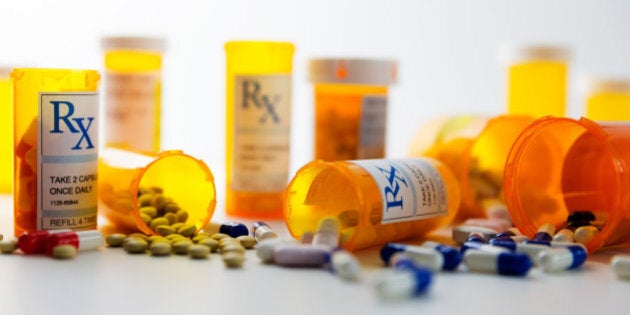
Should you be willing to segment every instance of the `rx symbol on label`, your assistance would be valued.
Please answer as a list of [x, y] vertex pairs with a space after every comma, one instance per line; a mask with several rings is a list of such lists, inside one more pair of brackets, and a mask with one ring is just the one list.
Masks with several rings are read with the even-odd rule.
[[63, 125], [65, 125], [68, 131], [74, 134], [82, 134], [75, 146], [72, 147], [71, 150], [82, 150], [81, 144], [85, 141], [85, 149], [93, 149], [94, 146], [88, 132], [95, 117], [80, 117], [76, 118], [72, 117], [74, 114], [74, 107], [73, 103], [66, 101], [49, 101], [53, 106], [54, 115], [53, 118], [53, 128], [49, 133], [65, 133], [62, 129]]
[[408, 185], [405, 179], [397, 174], [398, 170], [391, 164], [389, 169], [376, 166], [378, 170], [384, 175], [387, 180], [389, 184], [384, 190], [387, 209], [394, 208], [398, 207], [402, 209], [403, 207], [403, 200], [402, 195], [399, 195], [401, 187], [401, 184], [408, 188]]
[[243, 95], [242, 100], [243, 100], [242, 107], [248, 109], [250, 103], [263, 112], [262, 116], [258, 119], [261, 124], [265, 124], [269, 118], [271, 120], [276, 124], [280, 122], [280, 118], [276, 110], [275, 106], [280, 100], [280, 95], [274, 95], [272, 96], [261, 93], [261, 87], [260, 82], [244, 80], [242, 84]]

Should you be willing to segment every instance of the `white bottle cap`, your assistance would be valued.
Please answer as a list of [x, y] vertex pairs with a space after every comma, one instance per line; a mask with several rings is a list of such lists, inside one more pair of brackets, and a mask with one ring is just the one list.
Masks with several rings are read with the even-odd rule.
[[568, 61], [571, 56], [571, 51], [568, 47], [552, 45], [538, 45], [516, 46], [510, 46], [506, 45], [500, 48], [500, 58], [503, 62], [510, 63], [522, 62], [541, 61], [553, 61], [564, 62]]
[[309, 80], [314, 83], [334, 83], [357, 84], [388, 85], [396, 82], [397, 76], [397, 62], [390, 60], [358, 59], [326, 58], [321, 59], [311, 59], [309, 62]]
[[114, 50], [118, 49], [125, 50], [152, 51], [159, 52], [163, 52], [166, 48], [166, 41], [164, 38], [156, 37], [123, 36], [112, 36], [110, 37], [105, 37], [101, 39], [101, 45], [102, 49], [107, 50]]

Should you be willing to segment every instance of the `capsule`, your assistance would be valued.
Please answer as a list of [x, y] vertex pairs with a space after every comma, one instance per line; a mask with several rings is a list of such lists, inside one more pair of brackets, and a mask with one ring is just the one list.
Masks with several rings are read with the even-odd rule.
[[296, 241], [294, 239], [274, 238], [271, 238], [260, 241], [257, 245], [256, 248], [256, 253], [263, 263], [273, 263], [274, 259], [274, 254], [275, 248], [281, 245], [292, 244], [296, 244]]
[[397, 300], [409, 298], [424, 294], [428, 289], [432, 281], [432, 274], [429, 269], [414, 265], [410, 259], [405, 260], [401, 260], [398, 264], [394, 266], [394, 270], [383, 277], [376, 283], [375, 288], [378, 296], [385, 300]]
[[249, 230], [244, 224], [235, 222], [210, 222], [202, 229], [211, 235], [215, 234], [220, 233], [228, 235], [233, 238], [237, 238], [237, 237], [245, 235], [249, 235]]
[[449, 271], [455, 270], [460, 264], [462, 259], [461, 254], [458, 249], [453, 247], [444, 245], [439, 243], [430, 241], [426, 241], [421, 246], [431, 248], [433, 249], [442, 255], [444, 262], [443, 267], [442, 265], [442, 270]]
[[574, 242], [574, 232], [568, 229], [562, 229], [556, 233], [553, 237], [552, 241], [561, 242]]
[[494, 252], [479, 250], [472, 250], [466, 252], [464, 256], [464, 262], [470, 271], [493, 273], [502, 275], [519, 276], [525, 276], [531, 268], [532, 264], [530, 259], [527, 255], [515, 253], [501, 252]]
[[427, 247], [416, 246], [393, 243], [389, 243], [381, 247], [380, 256], [385, 265], [393, 265], [394, 263], [393, 257], [400, 253], [403, 253], [416, 264], [427, 268], [435, 272], [441, 270], [444, 264], [444, 259], [442, 255], [434, 249]]
[[558, 248], [575, 245], [584, 247], [580, 244], [575, 243], [557, 242], [552, 242], [546, 243], [516, 243], [516, 253], [525, 254], [528, 256], [534, 265], [537, 265], [538, 261], [538, 255], [543, 251], [547, 250], [551, 248]]
[[251, 233], [256, 239], [256, 240], [260, 242], [260, 241], [271, 238], [277, 238], [278, 236], [271, 228], [269, 225], [264, 222], [259, 221], [254, 223], [251, 229]]
[[466, 242], [469, 237], [472, 233], [476, 233], [482, 235], [485, 240], [495, 237], [498, 232], [492, 229], [482, 227], [463, 225], [461, 225], [454, 228], [452, 232], [452, 236], [453, 240], [460, 244]]
[[355, 256], [348, 252], [343, 250], [335, 250], [330, 254], [329, 263], [329, 269], [336, 275], [345, 280], [354, 281], [358, 279], [361, 271], [361, 268], [359, 263]]
[[328, 261], [332, 250], [328, 245], [315, 245], [293, 244], [285, 244], [275, 247], [273, 256], [275, 264], [290, 267], [320, 267], [325, 265]]
[[545, 250], [539, 253], [537, 261], [539, 266], [541, 267], [544, 272], [558, 272], [578, 268], [585, 263], [587, 256], [587, 251], [583, 246], [575, 245], [562, 247]]
[[57, 233], [69, 232], [72, 230], [66, 229], [61, 230], [42, 230], [36, 231], [26, 232], [19, 236], [17, 246], [24, 254], [40, 254], [45, 253], [46, 249], [46, 239], [51, 235]]
[[313, 240], [314, 234], [314, 233], [309, 231], [305, 231], [301, 236], [299, 242], [302, 244], [311, 244]]
[[599, 230], [594, 226], [589, 225], [587, 226], [583, 226], [576, 229], [574, 233], [575, 242], [582, 244], [585, 244], [591, 241], [599, 232]]
[[338, 218], [334, 217], [324, 217], [318, 222], [318, 226], [314, 235], [311, 243], [314, 245], [318, 245], [327, 246], [331, 248], [336, 248], [339, 244], [340, 222]]
[[45, 253], [52, 256], [53, 250], [56, 246], [65, 244], [72, 245], [77, 248], [78, 251], [84, 251], [98, 249], [103, 243], [104, 239], [102, 234], [97, 230], [90, 230], [86, 231], [73, 231], [51, 234], [46, 240]]
[[553, 238], [552, 236], [555, 234], [555, 226], [551, 224], [548, 223], [541, 225], [537, 231], [532, 239], [525, 242], [532, 244], [541, 244], [545, 245], [551, 242]]
[[611, 266], [613, 271], [617, 277], [627, 280], [630, 280], [630, 255], [614, 255], [611, 261]]

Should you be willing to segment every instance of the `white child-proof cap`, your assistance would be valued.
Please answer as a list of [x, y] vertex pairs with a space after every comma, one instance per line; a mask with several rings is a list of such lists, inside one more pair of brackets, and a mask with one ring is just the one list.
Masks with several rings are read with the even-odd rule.
[[320, 59], [311, 59], [309, 62], [309, 80], [314, 83], [335, 83], [358, 84], [383, 85], [388, 85], [396, 82], [397, 76], [397, 62], [390, 60], [360, 59], [326, 58]]
[[159, 37], [152, 37], [130, 36], [111, 36], [107, 37], [103, 37], [101, 40], [101, 45], [102, 49], [107, 50], [113, 50], [118, 49], [131, 50], [150, 51], [163, 52], [166, 48], [166, 39]]
[[567, 61], [571, 56], [571, 51], [568, 47], [557, 45], [529, 45], [521, 46], [503, 45], [500, 50], [500, 59], [504, 62], [510, 63], [517, 62], [540, 61]]

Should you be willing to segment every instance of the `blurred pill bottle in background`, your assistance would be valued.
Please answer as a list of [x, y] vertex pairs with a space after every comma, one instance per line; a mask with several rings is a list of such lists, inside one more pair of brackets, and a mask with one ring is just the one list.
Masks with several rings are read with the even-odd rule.
[[147, 153], [156, 153], [160, 151], [161, 126], [162, 61], [162, 54], [166, 46], [166, 42], [163, 38], [145, 37], [124, 37], [105, 37], [101, 39], [101, 45], [104, 52], [105, 71], [104, 80], [104, 111], [105, 115], [104, 126], [104, 134], [105, 146]]
[[328, 161], [381, 158], [385, 158], [388, 86], [396, 82], [397, 70], [397, 65], [395, 61], [370, 59], [320, 58], [309, 60], [309, 79], [314, 85], [315, 130], [314, 135], [314, 158]]
[[585, 116], [591, 120], [600, 121], [630, 121], [630, 78], [601, 77], [597, 78], [592, 78], [587, 80], [586, 94], [585, 99]]
[[229, 41], [225, 45], [227, 63], [226, 76], [226, 215], [253, 218], [282, 218], [283, 193], [289, 178], [292, 89], [292, 73], [294, 45], [287, 42], [253, 41]]
[[475, 218], [486, 217], [486, 209], [495, 202], [503, 203], [503, 174], [505, 162], [509, 151], [514, 141], [520, 133], [535, 119], [529, 116], [519, 115], [504, 115], [492, 117], [473, 115], [439, 117], [429, 121], [418, 130], [411, 144], [409, 154], [415, 157], [429, 157], [439, 160], [450, 168], [455, 175], [460, 186], [461, 196], [461, 207], [454, 221], [461, 222], [469, 218]]
[[501, 49], [500, 56], [507, 69], [507, 113], [511, 115], [527, 115], [537, 118], [548, 115], [559, 116], [565, 116], [567, 111], [567, 94], [568, 64], [570, 57], [570, 49], [561, 46], [540, 45], [536, 46], [506, 46]]

